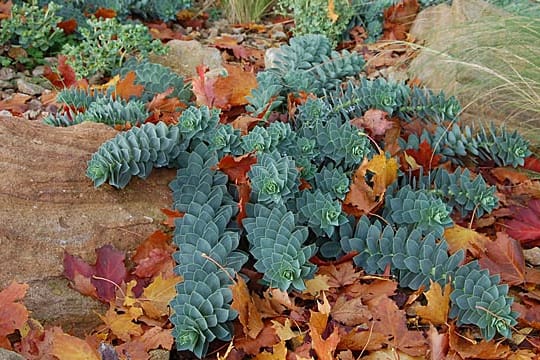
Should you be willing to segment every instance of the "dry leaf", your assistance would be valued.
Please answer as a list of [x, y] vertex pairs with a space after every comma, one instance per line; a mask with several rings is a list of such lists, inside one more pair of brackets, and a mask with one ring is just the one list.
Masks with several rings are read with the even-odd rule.
[[329, 279], [330, 278], [326, 275], [320, 274], [316, 274], [313, 279], [311, 279], [305, 280], [306, 289], [303, 293], [308, 293], [314, 296], [318, 295], [321, 291], [324, 291], [329, 290], [330, 287], [328, 283]]
[[14, 333], [16, 329], [21, 329], [28, 319], [29, 314], [24, 304], [18, 302], [24, 297], [29, 287], [29, 284], [20, 284], [13, 281], [11, 284], [0, 292], [0, 344], [4, 344], [7, 348], [11, 348], [10, 343], [7, 339], [6, 336]]
[[139, 299], [145, 314], [151, 318], [158, 319], [162, 316], [169, 315], [169, 304], [176, 294], [176, 284], [182, 280], [180, 276], [174, 276], [164, 279], [160, 273], [152, 282], [152, 283], [145, 288], [141, 299]]
[[237, 311], [239, 320], [243, 327], [244, 334], [253, 339], [256, 338], [264, 327], [264, 324], [261, 316], [256, 306], [252, 300], [249, 291], [245, 282], [241, 276], [238, 276], [236, 282], [231, 287], [233, 299], [231, 307]]
[[51, 354], [60, 360], [101, 360], [101, 358], [93, 348], [85, 341], [76, 337], [66, 334], [59, 328], [53, 328], [53, 341]]
[[286, 318], [284, 325], [279, 322], [275, 320], [271, 320], [272, 326], [275, 330], [277, 334], [282, 341], [286, 341], [294, 338], [300, 335], [300, 332], [292, 330], [291, 327], [291, 323], [290, 319]]
[[452, 290], [450, 283], [447, 283], [444, 288], [444, 292], [439, 283], [430, 281], [430, 289], [424, 293], [427, 299], [427, 306], [419, 306], [415, 308], [417, 315], [421, 317], [423, 321], [429, 322], [434, 325], [442, 325], [446, 323], [448, 316], [450, 305], [450, 294]]
[[126, 101], [129, 101], [131, 97], [141, 97], [144, 91], [144, 86], [135, 84], [136, 75], [134, 71], [131, 71], [126, 74], [124, 78], [120, 79], [116, 84], [114, 93], [113, 94], [115, 98], [121, 98]]
[[372, 318], [371, 312], [368, 308], [362, 301], [360, 297], [349, 299], [345, 296], [338, 297], [331, 310], [331, 315], [333, 319], [345, 325], [354, 327], [358, 325], [367, 324]]
[[526, 279], [525, 270], [525, 261], [522, 249], [518, 241], [510, 237], [505, 233], [498, 231], [496, 241], [490, 241], [486, 243], [486, 250], [482, 257], [478, 260], [481, 267], [489, 269], [490, 274], [499, 274], [503, 282], [512, 285], [519, 285], [524, 283]]
[[385, 135], [386, 131], [390, 129], [394, 126], [393, 122], [388, 120], [387, 115], [388, 115], [385, 111], [377, 109], [368, 109], [362, 117], [351, 120], [351, 124], [359, 128], [368, 130], [372, 136], [380, 136]]
[[479, 342], [472, 339], [466, 339], [456, 331], [455, 327], [451, 324], [449, 332], [449, 343], [450, 349], [458, 353], [462, 358], [466, 359], [470, 358], [477, 359], [475, 358], [484, 359], [505, 359], [510, 352], [509, 346], [500, 342], [496, 342], [492, 341], [488, 342], [483, 340]]
[[143, 310], [137, 307], [132, 307], [126, 312], [122, 314], [117, 314], [112, 305], [103, 317], [100, 314], [100, 317], [107, 327], [116, 336], [120, 339], [127, 342], [131, 340], [131, 336], [141, 336], [144, 332], [140, 324], [136, 324], [134, 321], [138, 319], [143, 314]]
[[277, 344], [273, 346], [272, 353], [266, 352], [268, 351], [264, 351], [261, 353], [256, 355], [253, 359], [256, 360], [281, 360], [286, 359], [287, 355], [287, 350], [286, 345], [284, 341], [282, 341]]
[[447, 241], [450, 253], [452, 254], [460, 250], [469, 251], [474, 257], [478, 257], [484, 251], [486, 244], [491, 240], [483, 234], [479, 233], [472, 229], [467, 228], [454, 224], [453, 226], [444, 230], [444, 236]]

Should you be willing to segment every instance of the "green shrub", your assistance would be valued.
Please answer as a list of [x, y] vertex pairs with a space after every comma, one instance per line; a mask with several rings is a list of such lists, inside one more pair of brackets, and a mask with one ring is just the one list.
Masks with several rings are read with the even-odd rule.
[[159, 54], [165, 53], [166, 49], [159, 40], [153, 40], [148, 30], [144, 25], [133, 23], [121, 24], [116, 18], [103, 20], [93, 19], [88, 20], [88, 27], [80, 29], [82, 37], [81, 41], [75, 45], [67, 44], [62, 51], [68, 58], [68, 62], [79, 76], [85, 78], [98, 74], [105, 75], [110, 75], [113, 70], [121, 67], [125, 61], [131, 57], [144, 58], [151, 52]]
[[22, 48], [27, 52], [27, 57], [23, 56], [16, 59], [21, 64], [32, 66], [42, 64], [44, 57], [55, 55], [69, 39], [57, 25], [62, 20], [57, 14], [60, 7], [52, 1], [45, 7], [40, 7], [34, 2], [31, 4], [13, 5], [10, 18], [0, 21], [0, 43]]

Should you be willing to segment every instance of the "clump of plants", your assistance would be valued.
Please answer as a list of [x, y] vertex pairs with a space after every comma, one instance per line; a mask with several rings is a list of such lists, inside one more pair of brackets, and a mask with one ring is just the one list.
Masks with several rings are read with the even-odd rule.
[[84, 78], [100, 74], [104, 76], [110, 75], [113, 70], [119, 68], [131, 57], [135, 57], [139, 59], [145, 58], [150, 53], [162, 54], [166, 53], [166, 47], [158, 40], [153, 40], [147, 28], [143, 24], [131, 23], [122, 24], [115, 18], [109, 19], [88, 19], [88, 27], [80, 28], [82, 40], [76, 44], [67, 44], [62, 51], [68, 58], [68, 62], [79, 76]]
[[[61, 7], [54, 2], [50, 2], [47, 7], [40, 7], [34, 2], [13, 5], [10, 16], [5, 19], [0, 21], [0, 42], [5, 45], [9, 45], [17, 55], [13, 57], [0, 56], [0, 60], [3, 66], [7, 66], [16, 62], [31, 67], [44, 63], [44, 58], [50, 56], [54, 56], [61, 50], [63, 45], [69, 42], [70, 37], [66, 35], [62, 29], [56, 25], [62, 20], [58, 13]], [[15, 51], [18, 47], [19, 51]]]
[[[482, 177], [460, 167], [465, 163], [519, 166], [530, 153], [527, 142], [517, 134], [494, 128], [474, 130], [459, 123], [460, 105], [456, 99], [425, 89], [383, 79], [369, 80], [359, 74], [364, 61], [346, 52], [332, 52], [329, 40], [319, 34], [294, 38], [279, 49], [275, 65], [258, 74], [259, 86], [252, 93], [247, 110], [261, 121], [245, 135], [230, 125], [221, 123], [218, 110], [192, 106], [183, 111], [175, 125], [146, 123], [118, 135], [101, 146], [88, 163], [87, 174], [96, 186], [108, 183], [119, 188], [126, 187], [132, 176], [147, 177], [154, 167], [178, 167], [177, 177], [170, 185], [173, 195], [173, 208], [182, 214], [176, 221], [174, 240], [179, 250], [174, 256], [179, 265], [175, 271], [185, 280], [177, 286], [177, 297], [170, 303], [175, 313], [171, 316], [178, 349], [191, 351], [202, 358], [213, 340], [230, 340], [233, 334], [231, 322], [238, 314], [231, 308], [233, 279], [250, 258], [264, 286], [290, 292], [304, 290], [318, 267], [310, 259], [317, 254], [327, 259], [338, 259], [346, 254], [354, 254], [354, 262], [370, 274], [392, 273], [402, 286], [416, 290], [437, 283], [452, 288], [450, 317], [457, 319], [457, 325], [470, 324], [479, 328], [483, 337], [489, 340], [498, 334], [509, 337], [518, 315], [510, 309], [514, 299], [508, 295], [508, 286], [473, 261], [465, 263], [462, 249], [450, 255], [444, 233], [457, 221], [467, 221], [491, 212], [499, 205], [495, 190]], [[285, 121], [268, 121], [288, 112], [286, 99], [297, 99], [299, 105]], [[383, 118], [373, 125], [366, 120], [373, 112], [396, 117], [396, 124]], [[450, 162], [445, 170], [436, 168], [443, 156]], [[419, 133], [404, 125], [413, 123], [426, 131]], [[385, 133], [396, 125], [399, 129], [393, 139]], [[243, 170], [228, 171], [232, 162]], [[427, 160], [419, 155], [426, 151], [433, 156]], [[452, 123], [455, 127], [451, 133], [437, 130], [449, 128]], [[332, 64], [348, 64], [332, 70]]]

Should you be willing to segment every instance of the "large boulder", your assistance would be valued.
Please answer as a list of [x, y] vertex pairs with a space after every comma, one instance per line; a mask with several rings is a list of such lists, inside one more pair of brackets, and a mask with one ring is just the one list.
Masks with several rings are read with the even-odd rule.
[[173, 179], [175, 172], [169, 169], [156, 170], [146, 181], [134, 179], [127, 188], [120, 191], [108, 185], [96, 188], [85, 175], [87, 161], [103, 142], [115, 136], [116, 131], [102, 124], [87, 123], [65, 128], [53, 128], [40, 123], [3, 116], [0, 120], [0, 173], [0, 261], [2, 268], [0, 275], [0, 289], [5, 287], [13, 280], [28, 283], [30, 288], [24, 301], [34, 317], [46, 324], [60, 325], [79, 334], [89, 330], [99, 321], [93, 310], [102, 311], [101, 304], [70, 289], [62, 274], [63, 269], [62, 262], [64, 251], [77, 255], [88, 261], [95, 261], [95, 249], [105, 244], [111, 244], [118, 249], [127, 251], [132, 250], [151, 233], [156, 230], [163, 219], [160, 209], [171, 205], [172, 197], [167, 184]]

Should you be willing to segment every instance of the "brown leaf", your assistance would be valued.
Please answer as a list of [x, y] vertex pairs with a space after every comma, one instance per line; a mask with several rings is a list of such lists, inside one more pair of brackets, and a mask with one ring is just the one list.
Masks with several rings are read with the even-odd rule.
[[258, 124], [261, 120], [262, 119], [246, 115], [243, 115], [236, 118], [236, 119], [231, 122], [231, 126], [236, 129], [240, 130], [242, 135], [245, 135]]
[[99, 360], [101, 359], [96, 350], [94, 349], [85, 341], [76, 337], [66, 334], [59, 328], [53, 328], [53, 341], [51, 354], [60, 360]]
[[238, 44], [238, 40], [231, 36], [227, 35], [223, 35], [214, 39], [213, 44], [216, 48], [221, 49], [228, 49], [232, 50], [234, 56], [239, 59], [248, 59], [248, 54], [244, 46]]
[[402, 360], [425, 360], [425, 356], [411, 356], [398, 350], [392, 349], [385, 349], [372, 352], [366, 356], [362, 357], [362, 359], [371, 360], [393, 360], [397, 359]]
[[165, 225], [170, 228], [174, 228], [175, 226], [175, 219], [183, 216], [185, 214], [177, 210], [173, 210], [165, 208], [162, 208], [161, 211], [162, 212], [167, 216], [167, 219], [162, 223]]
[[372, 136], [380, 136], [385, 135], [386, 131], [390, 129], [394, 126], [393, 122], [388, 120], [387, 114], [385, 111], [377, 109], [368, 109], [362, 117], [351, 120], [351, 124], [361, 129], [365, 129], [369, 131]]
[[277, 344], [273, 346], [272, 353], [270, 353], [266, 351], [264, 351], [256, 355], [253, 359], [256, 360], [281, 360], [286, 359], [287, 355], [287, 349], [286, 345], [284, 341], [282, 341]]
[[256, 355], [260, 353], [260, 348], [271, 347], [281, 342], [276, 333], [275, 329], [271, 326], [265, 326], [255, 339], [253, 339], [247, 336], [242, 338], [235, 338], [235, 347], [241, 350], [250, 355]]
[[19, 329], [21, 329], [28, 319], [29, 314], [24, 304], [18, 302], [24, 297], [29, 287], [29, 284], [20, 284], [13, 281], [11, 284], [0, 292], [0, 342], [9, 345], [6, 336], [14, 332]]
[[333, 287], [338, 288], [357, 283], [362, 275], [362, 273], [356, 271], [356, 270], [351, 260], [350, 262], [341, 263], [337, 265], [333, 264], [319, 267], [318, 274], [328, 276], [328, 283], [329, 287]]
[[117, 15], [115, 10], [108, 8], [104, 8], [100, 7], [94, 14], [96, 18], [101, 18], [106, 19], [115, 18], [116, 16]]
[[161, 22], [156, 23], [144, 23], [148, 27], [150, 33], [154, 39], [165, 40], [170, 40], [174, 39], [183, 40], [184, 36], [179, 31], [175, 31], [168, 26], [167, 23]]
[[180, 276], [174, 276], [167, 278], [163, 278], [161, 274], [154, 278], [151, 284], [144, 288], [142, 299], [139, 299], [145, 314], [151, 318], [159, 319], [163, 316], [169, 315], [169, 304], [176, 294], [176, 285], [182, 280]]
[[49, 80], [54, 87], [58, 89], [62, 89], [77, 86], [78, 84], [75, 71], [73, 69], [67, 62], [67, 57], [64, 55], [58, 55], [58, 61], [57, 72], [53, 72], [49, 66], [45, 66], [43, 76]]
[[450, 294], [452, 290], [450, 283], [447, 283], [444, 288], [444, 292], [439, 283], [430, 281], [430, 289], [424, 293], [427, 299], [427, 306], [419, 306], [415, 308], [417, 315], [421, 317], [423, 321], [429, 322], [434, 325], [442, 325], [446, 323], [448, 316], [450, 304]]
[[158, 123], [156, 122], [162, 121], [169, 125], [177, 123], [181, 110], [187, 108], [186, 104], [181, 101], [175, 97], [168, 97], [174, 90], [173, 88], [169, 88], [168, 90], [162, 93], [155, 95], [151, 101], [147, 104], [147, 108], [149, 112], [153, 113], [152, 122]]
[[384, 10], [384, 15], [385, 21], [383, 26], [384, 30], [383, 37], [384, 40], [407, 40], [407, 34], [411, 26], [416, 15], [420, 9], [420, 6], [417, 0], [403, 0], [398, 3]]
[[315, 278], [305, 280], [306, 289], [305, 289], [304, 293], [308, 293], [314, 296], [316, 296], [322, 292], [322, 291], [326, 291], [330, 289], [328, 282], [329, 277], [327, 275], [317, 274], [313, 277]]
[[524, 283], [526, 278], [525, 273], [525, 261], [522, 248], [517, 240], [513, 239], [503, 232], [498, 232], [496, 240], [492, 241], [486, 243], [486, 250], [482, 257], [478, 260], [481, 267], [489, 269], [491, 274], [500, 274], [502, 281], [511, 285], [519, 285]]
[[[427, 170], [432, 169], [437, 167], [441, 160], [441, 156], [436, 154], [426, 140], [425, 140], [420, 143], [418, 150], [414, 149], [406, 149], [404, 155], [411, 170], [416, 170], [414, 165], [415, 164], [421, 166]], [[413, 164], [411, 160], [407, 159], [407, 156], [411, 156], [415, 163]]]
[[354, 297], [358, 296], [362, 298], [363, 302], [366, 303], [378, 297], [390, 297], [394, 295], [396, 291], [397, 287], [397, 282], [390, 279], [375, 279], [368, 283], [358, 283], [348, 286], [346, 290], [347, 294]]
[[345, 296], [342, 295], [338, 297], [331, 310], [331, 315], [333, 319], [345, 325], [353, 327], [359, 325], [368, 323], [372, 318], [371, 312], [366, 305], [365, 305], [360, 297], [349, 299]]
[[77, 21], [73, 18], [71, 18], [57, 23], [57, 27], [63, 30], [65, 34], [70, 35], [68, 34], [73, 34], [76, 30], [78, 26], [78, 25]]
[[245, 282], [241, 276], [237, 276], [237, 281], [231, 287], [233, 299], [231, 307], [237, 311], [239, 320], [243, 327], [244, 334], [253, 339], [257, 337], [264, 327], [264, 324], [261, 316], [255, 304], [252, 300], [249, 291]]
[[338, 20], [339, 16], [335, 11], [335, 5], [334, 0], [329, 0], [328, 2], [327, 11], [327, 15], [330, 20], [334, 23]]
[[135, 342], [139, 342], [143, 344], [146, 352], [150, 350], [161, 348], [168, 350], [172, 348], [174, 341], [172, 334], [172, 329], [165, 329], [158, 326], [154, 326], [149, 329], [145, 330], [144, 334], [139, 337], [134, 339]]
[[485, 250], [486, 244], [491, 240], [483, 234], [479, 233], [472, 229], [466, 228], [456, 224], [451, 227], [444, 230], [444, 236], [447, 241], [450, 253], [454, 253], [460, 250], [468, 251], [476, 258]]
[[504, 359], [510, 352], [509, 346], [500, 342], [496, 342], [492, 341], [488, 342], [483, 340], [479, 342], [472, 339], [467, 339], [462, 335], [458, 334], [454, 326], [450, 324], [449, 335], [449, 345], [450, 349], [458, 353], [462, 358], [466, 359], [470, 358], [477, 359], [475, 358], [484, 359]]
[[382, 348], [387, 341], [388, 340], [386, 335], [373, 331], [372, 327], [361, 327], [359, 326], [348, 331], [343, 328], [340, 328], [340, 341], [337, 347], [339, 349], [346, 349], [356, 351], [374, 351]]
[[275, 330], [281, 341], [286, 341], [292, 339], [301, 335], [300, 331], [295, 331], [291, 329], [291, 322], [289, 318], [285, 319], [285, 323], [283, 324], [275, 320], [271, 320], [272, 324], [272, 326]]
[[239, 211], [236, 220], [239, 226], [242, 226], [242, 220], [247, 216], [246, 209], [246, 204], [249, 203], [251, 191], [251, 187], [249, 183], [246, 183], [242, 184], [237, 184], [239, 201], [238, 202]]
[[231, 155], [227, 155], [223, 157], [215, 168], [227, 174], [230, 181], [236, 184], [244, 184], [248, 182], [247, 173], [251, 168], [251, 166], [257, 162], [257, 158], [253, 154], [249, 153], [241, 156], [235, 157]]
[[9, 18], [11, 15], [11, 11], [12, 5], [13, 5], [11, 0], [7, 0], [9, 1], [1, 1], [0, 4], [0, 20]]
[[436, 328], [432, 325], [430, 325], [430, 329], [428, 330], [427, 335], [429, 346], [430, 352], [430, 360], [434, 360], [445, 359], [448, 352], [449, 342], [449, 338], [448, 333], [443, 333], [439, 334]]
[[121, 98], [126, 101], [129, 101], [131, 97], [141, 97], [144, 91], [144, 86], [135, 84], [136, 75], [134, 71], [131, 71], [126, 74], [124, 78], [120, 79], [116, 84], [115, 89], [113, 94], [115, 98]]
[[[169, 234], [167, 234], [160, 230], [156, 230], [156, 231], [146, 238], [137, 248], [134, 254], [131, 259], [136, 263], [138, 263], [144, 259], [150, 256], [151, 251], [155, 249], [161, 249], [167, 252], [172, 254], [176, 249], [171, 245], [172, 236]], [[162, 209], [163, 211], [167, 209]]]
[[323, 340], [322, 335], [327, 326], [328, 312], [330, 311], [328, 302], [323, 294], [324, 301], [323, 305], [319, 304], [320, 309], [321, 311], [317, 312], [311, 311], [311, 315], [309, 323], [310, 334], [312, 339], [312, 347], [320, 360], [333, 360], [333, 354], [340, 340], [339, 331], [337, 327], [334, 327], [331, 334]]
[[29, 109], [29, 105], [27, 103], [32, 97], [28, 95], [20, 93], [16, 93], [5, 100], [0, 100], [0, 110], [7, 110], [11, 112], [15, 116], [20, 116]]
[[172, 253], [176, 250], [171, 244], [171, 235], [165, 233], [159, 230], [157, 230], [148, 237], [138, 246], [132, 259], [137, 265], [135, 269], [134, 274], [142, 278], [150, 278], [160, 273], [171, 274], [171, 266], [174, 267], [174, 262], [172, 258]]
[[517, 169], [506, 167], [498, 167], [490, 170], [491, 174], [495, 176], [500, 183], [503, 183], [507, 181], [512, 185], [516, 185], [525, 182], [529, 180], [529, 176], [522, 171]]
[[426, 342], [422, 332], [409, 330], [407, 327], [407, 322], [405, 312], [399, 309], [394, 301], [387, 297], [378, 297], [368, 302], [368, 306], [372, 313], [375, 321], [373, 331], [383, 334], [388, 335], [388, 346], [398, 349], [412, 356], [420, 356], [425, 354], [427, 349]]

